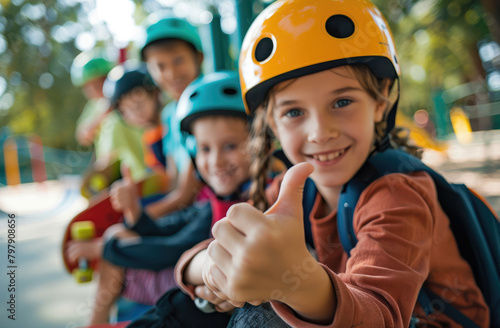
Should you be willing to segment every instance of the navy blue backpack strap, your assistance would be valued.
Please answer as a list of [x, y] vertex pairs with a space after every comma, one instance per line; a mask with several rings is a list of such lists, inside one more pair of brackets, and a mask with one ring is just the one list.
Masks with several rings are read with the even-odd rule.
[[316, 199], [317, 193], [317, 189], [313, 181], [309, 178], [307, 178], [304, 187], [303, 200], [302, 204], [303, 206], [303, 211], [304, 229], [306, 242], [312, 247], [314, 248], [314, 244], [312, 234], [312, 230], [310, 220], [310, 214], [314, 205]]

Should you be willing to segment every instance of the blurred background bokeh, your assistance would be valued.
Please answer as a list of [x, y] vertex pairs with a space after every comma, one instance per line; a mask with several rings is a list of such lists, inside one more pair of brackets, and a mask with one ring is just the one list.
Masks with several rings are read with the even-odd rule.
[[[27, 0], [0, 0], [0, 105], [0, 143], [12, 135], [19, 137], [21, 155], [29, 155], [24, 150], [34, 134], [40, 137], [44, 147], [48, 178], [57, 178], [60, 174], [80, 172], [88, 163], [85, 156], [89, 149], [78, 147], [74, 137], [75, 123], [85, 102], [81, 91], [73, 87], [70, 78], [71, 62], [80, 52], [99, 47], [105, 50], [107, 55], [118, 62], [123, 57], [138, 58], [137, 50], [145, 36], [144, 26], [150, 14], [161, 15], [163, 11], [186, 18], [200, 27], [200, 33], [206, 34], [204, 48], [219, 48], [226, 52], [221, 61], [207, 56], [205, 71], [212, 71], [218, 67], [235, 68], [238, 53], [239, 29], [246, 29], [250, 21], [271, 1], [251, 0], [148, 0], [144, 1], [120, 0], [47, 0], [42, 2]], [[394, 33], [403, 71], [401, 82], [402, 96], [400, 110], [411, 120], [439, 139], [447, 139], [453, 131], [448, 111], [455, 106], [460, 107], [469, 119], [472, 131], [500, 129], [500, 4], [494, 0], [377, 0], [377, 4], [388, 19]], [[29, 169], [23, 171], [23, 179], [30, 180]], [[72, 153], [72, 160], [67, 160], [68, 152]], [[25, 159], [21, 166], [30, 166]], [[213, 34], [214, 26], [221, 31]]]
[[[64, 227], [73, 216], [87, 205], [78, 193], [78, 177], [92, 162], [92, 149], [78, 145], [74, 137], [76, 122], [86, 101], [80, 90], [71, 84], [70, 70], [73, 60], [79, 53], [98, 47], [117, 63], [127, 59], [139, 59], [138, 50], [145, 37], [145, 26], [153, 19], [167, 13], [186, 18], [199, 27], [206, 53], [204, 67], [205, 72], [226, 68], [236, 68], [239, 47], [244, 32], [256, 15], [272, 1], [252, 0], [0, 0], [0, 241], [2, 245], [0, 252], [0, 302], [5, 305], [6, 285], [4, 281], [6, 228], [3, 212], [16, 214], [18, 218], [18, 257], [20, 264], [18, 279], [18, 321], [8, 320], [2, 305], [0, 327], [77, 327], [85, 322], [94, 286], [77, 286], [64, 271], [60, 258], [60, 244]], [[409, 128], [418, 143], [429, 148], [425, 160], [451, 180], [465, 182], [487, 197], [498, 212], [500, 207], [500, 2], [496, 0], [374, 0], [388, 20], [395, 38], [402, 69], [399, 123]]]

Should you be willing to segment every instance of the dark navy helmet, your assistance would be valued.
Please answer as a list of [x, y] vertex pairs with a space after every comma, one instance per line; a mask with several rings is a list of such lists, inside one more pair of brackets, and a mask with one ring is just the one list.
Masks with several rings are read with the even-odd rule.
[[118, 100], [124, 95], [137, 87], [142, 87], [148, 90], [153, 90], [157, 89], [156, 85], [147, 71], [145, 65], [123, 64], [125, 65], [120, 65], [112, 69], [109, 73], [103, 86], [103, 94], [110, 100], [111, 106], [116, 107]]

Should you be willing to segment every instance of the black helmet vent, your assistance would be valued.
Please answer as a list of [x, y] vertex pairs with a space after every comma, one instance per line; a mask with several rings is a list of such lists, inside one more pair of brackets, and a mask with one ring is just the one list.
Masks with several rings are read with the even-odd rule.
[[330, 35], [336, 38], [340, 38], [340, 39], [349, 37], [353, 34], [355, 30], [355, 26], [352, 20], [348, 17], [344, 15], [334, 15], [327, 19], [326, 24], [325, 23], [326, 30]]
[[262, 62], [269, 58], [273, 52], [274, 47], [274, 43], [272, 39], [268, 37], [265, 37], [259, 41], [255, 49], [255, 58], [258, 62]]
[[227, 95], [233, 95], [237, 94], [237, 90], [234, 88], [228, 87], [223, 89], [223, 93]]

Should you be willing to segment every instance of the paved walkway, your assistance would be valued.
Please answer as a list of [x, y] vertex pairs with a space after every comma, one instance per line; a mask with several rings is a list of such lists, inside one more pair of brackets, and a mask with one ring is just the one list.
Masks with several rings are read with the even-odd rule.
[[[436, 169], [446, 177], [450, 181], [458, 183], [463, 183], [472, 188], [485, 197], [491, 204], [496, 211], [500, 214], [500, 131], [490, 131], [486, 133], [475, 133], [474, 140], [470, 145], [460, 145], [457, 141], [453, 140], [449, 142], [449, 147], [446, 154], [437, 153], [430, 151], [424, 152], [424, 162]], [[484, 142], [485, 139], [489, 141], [486, 145]]]
[[5, 272], [7, 265], [7, 218], [0, 213], [0, 304], [2, 304], [0, 314], [0, 328], [68, 328], [81, 326], [88, 316], [95, 284], [77, 285], [65, 270], [61, 259], [61, 242], [67, 222], [76, 214], [87, 206], [87, 201], [79, 195], [74, 179], [66, 179], [59, 181], [49, 181], [41, 185], [30, 184], [19, 187], [0, 188], [0, 207], [3, 211], [16, 214], [16, 248], [15, 259], [17, 267], [15, 280], [16, 288], [16, 321], [8, 320], [6, 310], [8, 278]]

